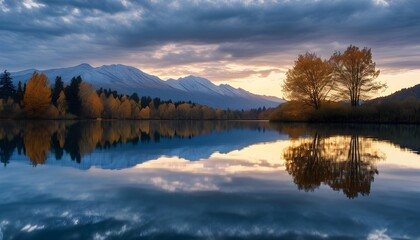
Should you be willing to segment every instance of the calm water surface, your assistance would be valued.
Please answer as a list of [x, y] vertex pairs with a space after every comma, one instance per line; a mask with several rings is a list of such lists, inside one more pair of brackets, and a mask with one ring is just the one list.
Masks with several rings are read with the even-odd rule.
[[337, 125], [271, 124], [267, 122], [204, 122], [148, 121], [22, 122], [2, 121], [0, 125], [0, 181], [1, 185], [0, 204], [0, 240], [13, 239], [403, 239], [420, 239], [420, 125]]

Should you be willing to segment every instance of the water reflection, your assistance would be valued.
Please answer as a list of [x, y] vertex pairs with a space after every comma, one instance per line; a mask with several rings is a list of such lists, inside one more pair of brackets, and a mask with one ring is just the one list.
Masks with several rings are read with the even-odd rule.
[[355, 135], [349, 136], [322, 137], [316, 132], [312, 138], [306, 138], [293, 141], [292, 145], [284, 150], [284, 156], [286, 168], [289, 174], [293, 176], [295, 182], [299, 188], [308, 191], [312, 191], [317, 188], [323, 183], [338, 191], [341, 189], [348, 198], [354, 198], [360, 195], [369, 195], [371, 183], [374, 181], [374, 176], [379, 173], [374, 163], [385, 159], [385, 155], [377, 149], [372, 148], [372, 140]]
[[378, 141], [385, 141], [390, 142], [403, 149], [407, 149], [418, 154], [420, 153], [420, 125], [412, 124], [404, 124], [400, 125], [396, 124], [306, 124], [300, 123], [282, 124], [272, 123], [270, 126], [280, 132], [288, 135], [290, 139], [294, 139], [307, 136], [312, 136], [317, 132], [325, 136], [361, 136], [374, 139]]
[[[167, 171], [175, 171], [175, 167], [186, 171], [232, 174], [240, 172], [259, 171], [278, 171], [285, 168], [299, 189], [312, 192], [323, 184], [337, 191], [342, 191], [349, 199], [370, 193], [371, 185], [378, 172], [377, 163], [385, 160], [385, 154], [375, 147], [375, 143], [386, 141], [402, 148], [406, 148], [417, 153], [418, 145], [412, 144], [420, 141], [420, 127], [415, 125], [351, 125], [271, 124], [266, 122], [216, 121], [33, 121], [6, 121], [0, 123], [0, 158], [2, 165], [6, 166], [14, 161], [29, 161], [34, 166], [42, 164], [69, 166], [81, 169], [89, 169], [93, 167], [104, 169], [122, 169], [135, 167], [139, 169], [168, 167]], [[283, 143], [242, 155], [236, 155], [235, 150], [239, 150], [262, 143], [279, 143]], [[219, 155], [219, 159], [210, 159]], [[196, 163], [190, 161], [203, 160]]]
[[416, 239], [420, 236], [418, 203], [420, 199], [420, 165], [418, 151], [419, 125], [322, 125], [300, 124], [270, 124], [266, 122], [138, 122], [123, 121], [47, 122], [29, 122], [0, 122], [0, 158], [4, 167], [0, 167], [0, 179], [3, 189], [0, 199], [0, 239], [100, 239], [403, 239]]
[[[194, 160], [208, 156], [217, 150], [224, 152], [233, 150], [259, 142], [268, 137], [263, 134], [269, 127], [267, 122], [206, 121], [88, 121], [76, 122], [54, 121], [27, 121], [23, 122], [0, 122], [0, 159], [5, 167], [9, 162], [16, 148], [18, 155], [26, 155], [34, 166], [45, 163], [49, 157], [60, 161], [66, 153], [74, 162], [81, 163], [83, 157], [97, 150], [106, 151], [119, 146], [130, 146], [143, 145], [148, 147], [139, 146], [136, 150], [140, 152], [144, 151], [144, 156], [139, 158], [138, 162], [154, 159], [162, 155], [171, 155], [170, 151], [182, 145], [191, 148], [207, 145], [218, 145], [216, 149], [209, 148], [193, 156], [189, 153], [185, 153], [190, 160]], [[206, 136], [209, 138], [195, 138], [198, 136]], [[274, 139], [273, 133], [268, 139]]]
[[[337, 191], [341, 191], [349, 198], [354, 198], [360, 195], [369, 195], [372, 183], [375, 177], [379, 172], [376, 166], [377, 163], [394, 156], [387, 156], [379, 149], [375, 147], [375, 143], [388, 142], [398, 148], [405, 149], [418, 154], [420, 153], [420, 125], [383, 125], [341, 124], [272, 124], [271, 126], [278, 131], [287, 134], [291, 142], [291, 146], [282, 151], [287, 171], [292, 177], [299, 190], [312, 191], [324, 184]], [[396, 162], [399, 159], [388, 159]]]

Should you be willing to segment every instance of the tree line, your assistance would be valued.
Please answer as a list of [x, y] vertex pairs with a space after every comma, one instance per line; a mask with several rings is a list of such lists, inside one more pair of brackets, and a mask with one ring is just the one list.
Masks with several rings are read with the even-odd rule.
[[19, 82], [16, 90], [9, 72], [5, 71], [0, 76], [0, 118], [9, 118], [20, 119], [24, 118], [33, 119], [95, 119], [99, 118], [106, 119], [197, 119], [211, 120], [220, 119], [268, 119], [271, 111], [264, 108], [245, 110], [216, 109], [195, 103], [182, 101], [174, 102], [170, 100], [163, 101], [159, 98], [153, 98], [146, 96], [139, 97], [136, 92], [131, 95], [121, 94], [114, 90], [101, 88], [97, 90], [79, 76], [72, 78], [69, 85], [65, 84], [60, 76], [56, 77], [55, 82], [52, 87], [45, 74], [35, 72], [25, 84]]

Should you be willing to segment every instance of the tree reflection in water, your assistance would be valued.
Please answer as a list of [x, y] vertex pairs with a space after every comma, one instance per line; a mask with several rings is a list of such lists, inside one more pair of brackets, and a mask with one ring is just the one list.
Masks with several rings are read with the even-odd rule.
[[317, 188], [323, 183], [338, 191], [342, 190], [348, 198], [354, 198], [360, 195], [369, 195], [371, 184], [374, 180], [374, 175], [379, 173], [374, 163], [385, 159], [385, 155], [378, 150], [372, 147], [373, 140], [355, 135], [349, 136], [338, 136], [322, 138], [317, 132], [312, 138], [306, 138], [293, 140], [292, 145], [284, 150], [283, 154], [285, 161], [286, 169], [293, 178], [299, 189], [307, 191], [312, 191]]
[[27, 156], [33, 165], [44, 164], [49, 154], [59, 160], [67, 153], [73, 161], [80, 162], [84, 156], [91, 153], [96, 149], [108, 149], [121, 144], [131, 143], [136, 144], [139, 142], [158, 142], [162, 139], [183, 138], [190, 138], [194, 136], [206, 134], [213, 132], [220, 132], [232, 129], [238, 129], [242, 128], [253, 129], [259, 131], [263, 131], [269, 127], [268, 122], [244, 122], [222, 121], [21, 121], [4, 121], [0, 123], [0, 157], [1, 163], [5, 166], [9, 163], [13, 153], [16, 148], [19, 155], [23, 154]]

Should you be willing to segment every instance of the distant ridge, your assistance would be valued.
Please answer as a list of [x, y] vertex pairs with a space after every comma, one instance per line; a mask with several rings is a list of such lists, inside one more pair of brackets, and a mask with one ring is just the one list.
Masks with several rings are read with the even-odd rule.
[[387, 96], [376, 98], [370, 101], [375, 102], [382, 102], [401, 101], [409, 101], [420, 100], [420, 84], [418, 84], [414, 86], [409, 88], [404, 88], [391, 94]]
[[106, 65], [99, 67], [93, 67], [86, 63], [72, 67], [42, 70], [31, 69], [18, 72], [10, 73], [16, 85], [18, 81], [25, 82], [29, 79], [33, 72], [43, 72], [52, 84], [55, 80], [56, 76], [61, 76], [63, 81], [68, 84], [73, 76], [81, 76], [83, 80], [91, 84], [97, 89], [102, 88], [106, 89], [110, 88], [124, 94], [131, 94], [135, 92], [140, 96], [145, 96], [158, 97], [164, 100], [183, 101], [189, 101], [217, 108], [228, 109], [245, 109], [264, 107], [275, 107], [284, 102], [284, 100], [279, 98], [254, 94], [240, 88], [235, 88], [226, 84], [216, 85], [207, 79], [190, 75], [177, 80], [171, 79], [165, 81], [156, 76], [150, 75], [134, 67], [118, 64]]

